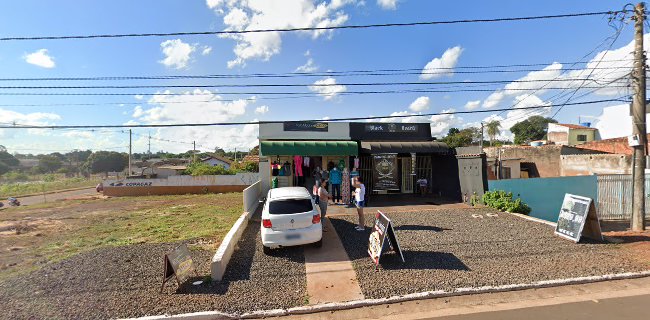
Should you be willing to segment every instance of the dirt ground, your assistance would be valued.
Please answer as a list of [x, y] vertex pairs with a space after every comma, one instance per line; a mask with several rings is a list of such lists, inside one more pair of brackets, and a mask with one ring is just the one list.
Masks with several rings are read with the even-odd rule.
[[95, 248], [143, 243], [161, 243], [192, 239], [210, 248], [216, 248], [222, 238], [242, 212], [240, 193], [226, 194], [162, 196], [109, 198], [101, 196], [96, 196], [16, 208], [7, 208], [0, 211], [0, 279], [16, 274], [35, 270], [42, 266]]

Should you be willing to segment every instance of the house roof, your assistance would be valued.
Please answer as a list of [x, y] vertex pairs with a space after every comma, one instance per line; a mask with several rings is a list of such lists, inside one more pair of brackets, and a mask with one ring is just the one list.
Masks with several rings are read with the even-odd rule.
[[186, 166], [182, 165], [167, 165], [163, 166], [160, 166], [156, 168], [159, 169], [164, 169], [181, 170], [186, 170], [187, 168]]
[[242, 162], [250, 162], [259, 163], [260, 159], [259, 160], [259, 155], [246, 155], [242, 160]]
[[554, 123], [554, 125], [568, 127], [566, 128], [575, 129], [593, 130], [597, 130], [596, 128], [588, 127], [580, 125], [570, 124], [566, 124]]
[[216, 155], [209, 155], [208, 157], [204, 158], [201, 159], [202, 162], [212, 159], [215, 159], [223, 162], [228, 164], [232, 164], [233, 161], [227, 158]]

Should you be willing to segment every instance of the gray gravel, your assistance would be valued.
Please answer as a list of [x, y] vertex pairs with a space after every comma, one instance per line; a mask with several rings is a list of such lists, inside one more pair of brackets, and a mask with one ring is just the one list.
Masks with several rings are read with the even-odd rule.
[[[186, 285], [178, 289], [175, 280], [167, 284], [163, 293], [159, 293], [163, 270], [162, 256], [178, 244], [148, 244], [100, 249], [78, 255], [64, 261], [46, 266], [38, 271], [6, 280], [0, 283], [0, 302], [2, 306], [1, 319], [100, 319], [183, 313], [210, 310], [238, 313], [262, 309], [286, 308], [305, 304], [306, 282], [303, 251], [301, 247], [276, 250], [272, 256], [263, 255], [259, 237], [259, 221], [251, 221], [226, 272], [224, 281], [220, 283], [213, 282], [198, 286]], [[200, 275], [209, 275], [212, 252], [201, 250], [193, 250], [192, 255]]]
[[[394, 223], [397, 236], [407, 261], [403, 264], [391, 250], [380, 259], [381, 266], [377, 273], [367, 253], [367, 244], [370, 227], [375, 220], [373, 215], [366, 215], [367, 232], [357, 232], [353, 230], [357, 219], [353, 216], [331, 217], [331, 221], [335, 227], [354, 266], [365, 298], [380, 298], [432, 290], [450, 290], [454, 288], [525, 283], [545, 280], [646, 270], [643, 265], [632, 261], [619, 250], [619, 245], [591, 242], [576, 243], [554, 236], [552, 227], [507, 214], [500, 214], [496, 217], [486, 217], [486, 213], [496, 213], [490, 209], [451, 209], [425, 212], [387, 213]], [[473, 218], [471, 214], [481, 214], [484, 218]]]

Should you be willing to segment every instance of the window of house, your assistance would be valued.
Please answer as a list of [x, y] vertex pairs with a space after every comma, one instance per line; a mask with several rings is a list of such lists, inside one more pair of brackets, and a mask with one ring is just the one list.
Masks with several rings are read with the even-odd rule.
[[580, 135], [577, 135], [577, 141], [584, 142], [588, 141], [587, 140], [587, 135], [582, 134], [578, 134]]

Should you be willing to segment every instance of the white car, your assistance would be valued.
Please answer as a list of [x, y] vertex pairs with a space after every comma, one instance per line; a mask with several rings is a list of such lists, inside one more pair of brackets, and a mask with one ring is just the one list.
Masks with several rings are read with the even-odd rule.
[[268, 192], [267, 199], [262, 212], [261, 237], [264, 251], [267, 255], [272, 248], [310, 244], [312, 243], [317, 247], [322, 246], [322, 230], [321, 217], [319, 212], [310, 193], [303, 187], [284, 187], [272, 189]]

